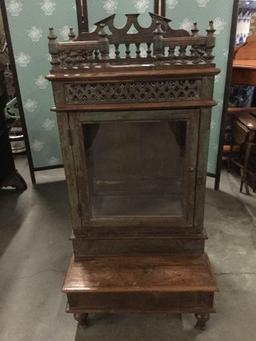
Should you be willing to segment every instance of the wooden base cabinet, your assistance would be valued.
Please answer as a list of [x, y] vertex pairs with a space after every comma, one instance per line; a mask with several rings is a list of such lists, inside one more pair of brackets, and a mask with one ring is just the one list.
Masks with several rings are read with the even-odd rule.
[[198, 320], [197, 327], [204, 328], [203, 319], [211, 313], [215, 312], [214, 307], [214, 293], [217, 288], [207, 255], [203, 255], [198, 257], [164, 256], [99, 257], [78, 261], [72, 259], [66, 277], [63, 289], [68, 298], [68, 306], [67, 311], [81, 317], [84, 312], [91, 313], [142, 313], [194, 313]]
[[[63, 292], [67, 294], [68, 302], [67, 311], [73, 314], [80, 323], [88, 325], [88, 313], [109, 312], [121, 313], [146, 312], [194, 313], [197, 320], [196, 328], [203, 329], [214, 309], [214, 294], [217, 288], [208, 257], [204, 251], [206, 235], [203, 225], [206, 171], [211, 109], [215, 104], [212, 98], [213, 94], [214, 77], [219, 71], [213, 62], [213, 50], [215, 42], [213, 22], [209, 23], [206, 36], [200, 36], [195, 23], [191, 34], [183, 30], [174, 30], [169, 27], [168, 19], [151, 14], [152, 22], [151, 27], [143, 28], [138, 24], [138, 15], [127, 15], [127, 25], [122, 29], [115, 28], [113, 15], [96, 24], [96, 30], [92, 33], [83, 33], [76, 38], [71, 28], [69, 42], [58, 42], [52, 28], [49, 35], [49, 50], [52, 56], [52, 68], [47, 78], [52, 82], [64, 161], [69, 192], [73, 229], [72, 241], [74, 252], [64, 284]], [[139, 33], [130, 34], [129, 30], [134, 25]]]

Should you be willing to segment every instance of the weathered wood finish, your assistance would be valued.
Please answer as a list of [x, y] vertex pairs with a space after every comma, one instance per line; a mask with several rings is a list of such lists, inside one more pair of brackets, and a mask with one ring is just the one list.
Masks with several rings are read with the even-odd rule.
[[[214, 308], [213, 302], [216, 285], [204, 247], [206, 237], [203, 224], [206, 171], [211, 112], [211, 108], [216, 104], [213, 99], [214, 76], [220, 71], [215, 66], [212, 53], [215, 41], [213, 25], [211, 21], [206, 36], [200, 36], [195, 22], [191, 34], [183, 30], [173, 30], [169, 25], [170, 20], [151, 13], [152, 21], [151, 27], [143, 28], [138, 24], [138, 15], [127, 15], [127, 24], [122, 29], [114, 28], [114, 15], [101, 21], [93, 33], [81, 33], [77, 40], [71, 28], [69, 42], [59, 42], [51, 28], [49, 38], [49, 50], [52, 56], [52, 68], [47, 78], [52, 82], [57, 115], [70, 197], [73, 226], [72, 240], [75, 258], [71, 262], [63, 288], [68, 297], [68, 312], [74, 313], [77, 320], [82, 322], [87, 320], [87, 313], [104, 312], [154, 312], [195, 313], [198, 321], [196, 327], [202, 329]], [[152, 207], [150, 212], [141, 211], [109, 215], [97, 215], [93, 186], [97, 186], [97, 196], [109, 185], [108, 181], [115, 177], [115, 168], [107, 166], [105, 161], [109, 159], [109, 150], [113, 150], [111, 160], [122, 166], [122, 176], [126, 177], [126, 169], [132, 165], [138, 174], [144, 165], [134, 165], [133, 156], [149, 154], [149, 169], [165, 160], [168, 171], [162, 171], [160, 178], [140, 177], [139, 181], [127, 173], [129, 178], [110, 185], [119, 193], [132, 193], [134, 199], [143, 190], [150, 188], [159, 191], [160, 203], [163, 196], [162, 187], [167, 195], [171, 185], [174, 199], [163, 213]], [[92, 165], [95, 161], [95, 154], [104, 160], [95, 170]], [[118, 138], [129, 138], [130, 144], [124, 143], [120, 152]], [[97, 173], [105, 175], [103, 181], [96, 182]], [[137, 34], [128, 33], [132, 25], [137, 29]], [[156, 146], [160, 146], [159, 153], [150, 153]], [[151, 136], [146, 132], [149, 127], [154, 129]], [[107, 139], [101, 129], [102, 125], [107, 132]], [[140, 141], [141, 145], [133, 145], [131, 141]], [[96, 149], [90, 149], [96, 140]], [[125, 45], [124, 54], [119, 51]], [[132, 54], [132, 43], [136, 48]], [[163, 135], [170, 136], [165, 141]], [[170, 174], [169, 165], [173, 167]], [[147, 47], [143, 53], [143, 45]], [[136, 153], [141, 148], [141, 154]]]
[[203, 254], [204, 244], [206, 237], [203, 235], [189, 236], [185, 237], [184, 235], [170, 238], [168, 233], [167, 237], [148, 237], [144, 235], [142, 239], [140, 236], [134, 237], [127, 236], [122, 238], [118, 237], [106, 238], [100, 237], [96, 238], [86, 238], [83, 236], [77, 236], [72, 238], [75, 260], [82, 260], [88, 257], [95, 257], [100, 256], [104, 257], [117, 255], [128, 256], [131, 254], [143, 256], [148, 255], [188, 255], [199, 256]]
[[89, 259], [74, 263], [72, 259], [62, 291], [68, 295], [68, 311], [74, 313], [86, 311], [90, 313], [101, 312], [121, 313], [126, 312], [143, 312], [200, 313], [210, 313], [215, 312], [213, 303], [214, 293], [217, 289], [215, 280], [210, 267], [209, 261], [206, 255], [198, 257], [157, 256], [129, 257], [87, 258]]

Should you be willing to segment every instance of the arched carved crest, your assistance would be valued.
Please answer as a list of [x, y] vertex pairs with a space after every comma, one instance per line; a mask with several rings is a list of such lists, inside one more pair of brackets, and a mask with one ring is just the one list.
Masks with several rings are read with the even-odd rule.
[[163, 31], [163, 36], [170, 37], [183, 37], [190, 36], [190, 33], [188, 31], [181, 29], [175, 30], [170, 27], [170, 24], [172, 20], [153, 13], [149, 13], [152, 19], [150, 27], [145, 28], [141, 26], [138, 20], [140, 14], [126, 14], [127, 21], [123, 28], [119, 28], [114, 25], [114, 22], [116, 15], [114, 14], [104, 19], [99, 21], [95, 24], [96, 28], [92, 33], [82, 33], [78, 36], [78, 40], [89, 40], [97, 37], [101, 29], [102, 25], [111, 33], [109, 37], [110, 43], [119, 42], [117, 41], [131, 39], [131, 33], [133, 38], [138, 37], [142, 40], [144, 39], [146, 41], [152, 39], [152, 34], [156, 28], [156, 23], [160, 23]]

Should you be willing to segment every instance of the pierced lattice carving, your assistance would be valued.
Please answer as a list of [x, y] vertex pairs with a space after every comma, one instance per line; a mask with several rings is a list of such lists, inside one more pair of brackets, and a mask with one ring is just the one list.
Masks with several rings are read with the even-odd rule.
[[193, 80], [173, 80], [151, 81], [143, 81], [115, 83], [80, 84], [65, 84], [65, 95], [67, 104], [117, 103], [130, 102], [149, 102], [177, 100], [194, 100], [200, 98], [201, 80], [191, 79]]

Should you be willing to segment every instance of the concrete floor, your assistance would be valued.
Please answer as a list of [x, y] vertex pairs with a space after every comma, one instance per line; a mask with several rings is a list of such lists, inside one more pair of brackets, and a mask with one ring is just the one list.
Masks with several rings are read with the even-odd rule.
[[85, 340], [96, 341], [165, 341], [169, 340], [182, 341], [252, 341], [256, 340], [256, 208], [255, 194], [249, 197], [239, 194], [239, 182], [232, 176], [224, 172], [220, 192], [214, 192], [212, 180], [208, 182], [205, 222], [209, 237], [207, 249], [215, 271], [220, 291], [216, 296], [217, 314], [212, 315], [205, 332], [197, 332], [193, 327], [195, 321], [192, 315], [177, 316], [159, 315], [103, 316], [92, 316], [90, 329], [80, 328], [70, 315], [65, 314], [66, 299], [61, 290], [64, 275], [72, 252], [71, 245], [68, 239], [70, 235], [70, 222], [66, 187], [62, 170], [42, 172], [37, 176], [39, 184], [35, 189], [29, 184], [27, 163], [23, 160], [18, 160], [17, 165], [21, 173], [27, 180], [29, 188], [23, 193], [19, 194], [9, 191], [0, 191], [0, 293], [0, 341], [80, 341]]

